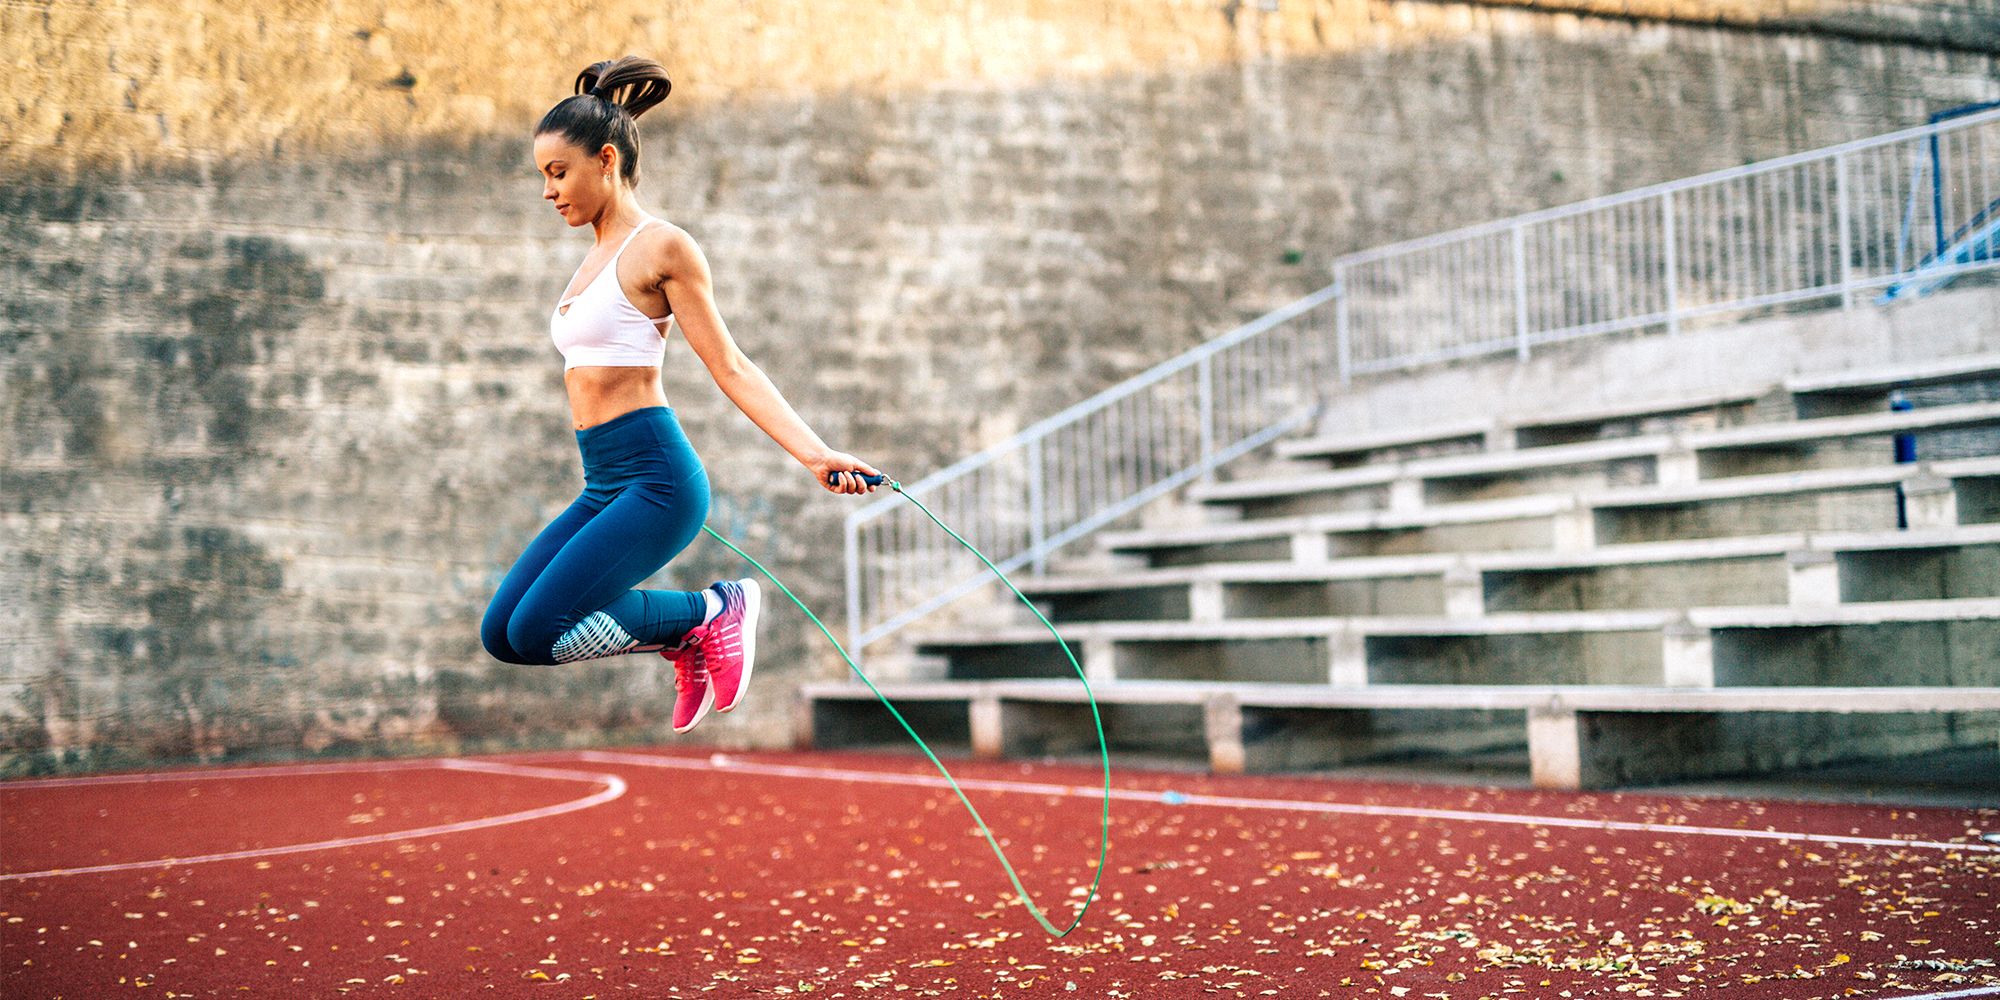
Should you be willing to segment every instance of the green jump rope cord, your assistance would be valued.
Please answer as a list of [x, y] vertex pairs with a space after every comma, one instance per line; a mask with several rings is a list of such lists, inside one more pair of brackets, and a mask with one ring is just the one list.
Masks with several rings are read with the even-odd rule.
[[979, 833], [985, 838], [1017, 893], [1037, 922], [1050, 934], [1061, 939], [1078, 926], [1097, 896], [1108, 852], [1111, 791], [1108, 749], [1099, 712], [1083, 669], [1053, 625], [985, 555], [951, 529], [892, 479], [886, 485], [909, 501], [980, 560], [1026, 605], [1052, 634], [1084, 684], [1097, 733], [1105, 783], [1100, 838], [1100, 854], [1086, 899], [1067, 928], [1057, 929], [1035, 905], [989, 827], [944, 765], [893, 705], [856, 664], [849, 652], [806, 605], [763, 565], [705, 524], [703, 530], [755, 567], [799, 607], [826, 636], [857, 676], [866, 684], [946, 780], [962, 804], [978, 824]]

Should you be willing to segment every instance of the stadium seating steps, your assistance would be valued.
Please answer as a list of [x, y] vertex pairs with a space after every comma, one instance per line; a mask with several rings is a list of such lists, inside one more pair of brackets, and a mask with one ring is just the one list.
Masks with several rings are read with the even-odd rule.
[[[1020, 583], [1054, 621], [1085, 667], [1114, 751], [1182, 756], [1221, 772], [1324, 768], [1358, 761], [1525, 750], [1534, 785], [1555, 788], [1597, 788], [1987, 745], [2000, 738], [2000, 401], [2000, 353], [1816, 376], [1582, 412], [1518, 414], [1359, 435], [1323, 427], [1244, 459], [1165, 502], [1174, 513], [1138, 530], [1101, 531], [1084, 552]], [[989, 626], [917, 629], [903, 640], [932, 675], [879, 685], [927, 738], [982, 756], [1083, 754], [1096, 744], [1084, 690], [1046, 629], [1024, 614]], [[800, 690], [799, 737], [822, 747], [889, 745], [902, 734], [860, 683], [813, 683]], [[1918, 461], [1895, 462], [1897, 435], [1914, 439]], [[1892, 391], [1924, 402], [1891, 410]]]

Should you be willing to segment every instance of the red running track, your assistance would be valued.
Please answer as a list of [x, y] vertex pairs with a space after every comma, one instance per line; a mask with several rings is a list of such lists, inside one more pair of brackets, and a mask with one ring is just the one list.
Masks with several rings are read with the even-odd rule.
[[[1405, 997], [1415, 1000], [1621, 996], [1840, 997], [2000, 997], [2000, 849], [1977, 838], [2000, 825], [2000, 812], [1548, 792], [1116, 771], [1112, 843], [1102, 897], [1068, 938], [1051, 938], [1026, 913], [967, 815], [924, 760], [859, 754], [729, 754], [640, 750], [215, 770], [0, 784], [0, 994], [9, 997], [639, 997]], [[1057, 926], [1068, 924], [1097, 860], [1101, 772], [1088, 768], [960, 761], [950, 763]]]

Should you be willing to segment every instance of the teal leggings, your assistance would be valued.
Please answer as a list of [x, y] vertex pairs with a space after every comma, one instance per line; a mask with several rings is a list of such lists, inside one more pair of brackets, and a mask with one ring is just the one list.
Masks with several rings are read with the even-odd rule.
[[685, 548], [699, 532], [708, 514], [711, 493], [705, 471], [669, 406], [643, 407], [576, 433], [585, 479], [583, 492], [533, 539], [504, 577], [485, 612], [481, 627], [482, 644], [495, 659], [518, 664], [555, 664], [625, 653], [654, 651], [674, 645], [703, 620], [706, 600], [702, 592], [632, 589]]

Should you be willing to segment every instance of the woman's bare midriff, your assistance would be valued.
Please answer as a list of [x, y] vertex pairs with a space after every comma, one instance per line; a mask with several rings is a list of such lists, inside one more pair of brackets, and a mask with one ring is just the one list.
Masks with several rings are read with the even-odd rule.
[[581, 366], [566, 370], [564, 378], [575, 429], [582, 430], [644, 407], [669, 405], [660, 385], [660, 369], [656, 366], [613, 367], [609, 366]]

